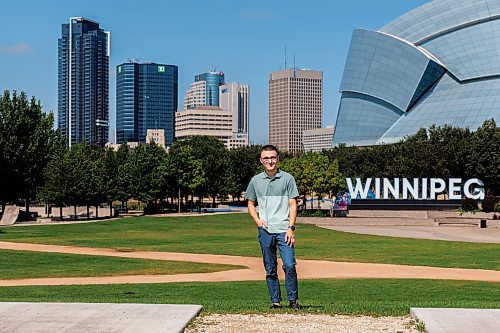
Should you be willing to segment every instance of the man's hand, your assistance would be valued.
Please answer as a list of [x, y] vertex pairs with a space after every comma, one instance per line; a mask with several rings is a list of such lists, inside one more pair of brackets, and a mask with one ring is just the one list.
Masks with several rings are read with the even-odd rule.
[[257, 227], [261, 227], [267, 228], [267, 223], [263, 220], [260, 219], [257, 213], [257, 211], [255, 205], [255, 201], [251, 200], [248, 200], [248, 211], [254, 222], [257, 226]]
[[288, 229], [285, 235], [285, 241], [288, 246], [293, 246], [295, 243], [295, 238], [294, 231], [290, 229]]

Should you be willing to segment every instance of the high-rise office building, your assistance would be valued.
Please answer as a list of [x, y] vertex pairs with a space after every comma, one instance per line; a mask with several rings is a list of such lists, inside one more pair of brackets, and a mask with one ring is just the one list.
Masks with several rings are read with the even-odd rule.
[[191, 86], [186, 95], [184, 102], [184, 109], [194, 109], [200, 106], [219, 106], [219, 87], [224, 84], [224, 72], [211, 70], [209, 71], [195, 76], [195, 82]]
[[287, 69], [271, 73], [269, 83], [269, 143], [275, 145], [278, 149], [289, 152], [295, 153], [303, 150], [303, 134], [304, 130], [321, 128], [322, 122], [322, 103], [323, 77], [322, 72], [318, 71], [295, 69]]
[[169, 146], [173, 143], [175, 135], [175, 112], [178, 106], [178, 66], [153, 63], [143, 63], [130, 62], [117, 65], [116, 124], [116, 143], [139, 142], [145, 142], [148, 129], [164, 129], [165, 145]]
[[80, 17], [71, 17], [68, 24], [62, 24], [62, 34], [58, 42], [58, 126], [67, 141], [68, 146], [82, 142], [104, 146], [108, 140], [109, 130], [109, 67], [110, 45], [110, 33], [100, 29], [99, 23]]
[[220, 86], [219, 99], [219, 105], [221, 109], [232, 113], [233, 123], [232, 131], [235, 133], [248, 134], [249, 126], [249, 86], [247, 85], [233, 82]]

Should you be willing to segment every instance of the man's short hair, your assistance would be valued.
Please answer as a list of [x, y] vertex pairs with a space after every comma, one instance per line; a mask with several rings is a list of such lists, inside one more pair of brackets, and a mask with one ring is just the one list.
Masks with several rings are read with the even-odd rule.
[[261, 152], [268, 151], [274, 151], [279, 155], [278, 149], [273, 145], [269, 144], [267, 145], [266, 145], [261, 148], [259, 156], [263, 153]]

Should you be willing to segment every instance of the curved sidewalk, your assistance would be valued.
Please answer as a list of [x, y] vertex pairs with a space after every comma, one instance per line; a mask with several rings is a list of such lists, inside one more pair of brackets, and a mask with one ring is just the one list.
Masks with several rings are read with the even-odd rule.
[[[142, 251], [126, 252], [104, 248], [90, 248], [69, 246], [0, 242], [0, 249], [90, 255], [157, 260], [169, 260], [204, 263], [241, 265], [249, 268], [207, 273], [201, 273], [170, 275], [144, 275], [62, 278], [43, 278], [0, 280], [0, 286], [56, 285], [102, 284], [149, 283], [194, 282], [254, 281], [262, 280], [265, 276], [261, 258], [221, 255]], [[500, 282], [500, 271], [433, 267], [384, 264], [354, 263], [317, 260], [297, 260], [298, 273], [301, 279], [340, 279], [363, 278], [414, 279], [431, 279]]]

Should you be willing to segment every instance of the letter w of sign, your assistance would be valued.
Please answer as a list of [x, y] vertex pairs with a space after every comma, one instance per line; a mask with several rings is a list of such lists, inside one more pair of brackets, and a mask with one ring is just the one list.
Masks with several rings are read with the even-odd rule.
[[353, 188], [352, 179], [350, 178], [346, 178], [347, 185], [352, 198], [358, 198], [358, 196], [362, 199], [367, 199], [369, 189], [371, 184], [372, 178], [367, 178], [364, 188], [360, 178], [356, 178], [356, 184], [355, 188]]

